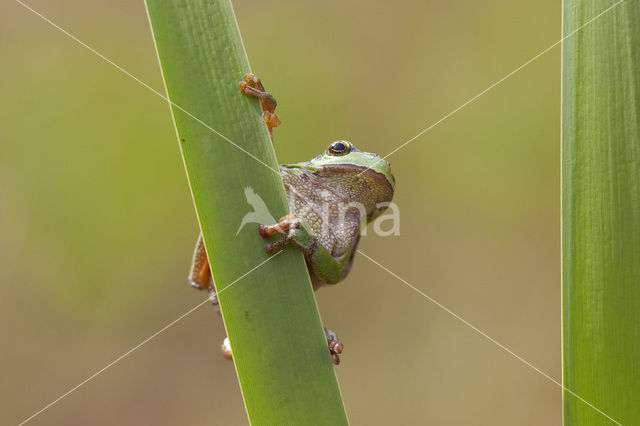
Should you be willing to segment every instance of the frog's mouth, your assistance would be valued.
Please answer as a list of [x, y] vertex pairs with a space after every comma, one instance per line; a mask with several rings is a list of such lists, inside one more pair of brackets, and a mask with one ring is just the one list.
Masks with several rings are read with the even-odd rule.
[[[345, 171], [357, 171], [358, 175], [362, 174], [379, 175], [387, 180], [387, 182], [392, 188], [392, 193], [395, 186], [395, 178], [391, 172], [388, 162], [373, 154], [369, 154], [371, 157], [371, 161], [367, 162], [363, 165], [357, 165], [350, 162], [341, 162], [341, 157], [336, 157], [336, 162], [330, 162], [320, 165], [314, 165], [313, 163], [315, 159], [308, 162], [286, 164], [282, 164], [279, 166], [291, 170], [303, 170], [312, 173], [316, 173], [320, 170], [334, 170], [345, 169]], [[376, 171], [373, 167], [381, 161], [387, 163], [387, 171], [383, 172]]]
[[370, 167], [351, 164], [326, 164], [317, 170], [324, 170], [339, 173], [356, 175], [356, 177], [361, 176], [365, 176], [369, 179], [373, 179], [375, 184], [379, 184], [380, 186], [387, 187], [389, 192], [393, 194], [395, 186], [395, 178], [390, 171], [386, 172], [380, 172], [375, 170]]

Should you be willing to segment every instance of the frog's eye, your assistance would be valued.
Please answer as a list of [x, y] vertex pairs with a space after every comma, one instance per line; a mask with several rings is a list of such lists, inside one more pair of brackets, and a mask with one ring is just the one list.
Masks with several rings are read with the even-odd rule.
[[347, 141], [342, 140], [334, 142], [329, 146], [327, 151], [329, 155], [336, 156], [340, 156], [348, 154], [352, 150], [352, 145]]

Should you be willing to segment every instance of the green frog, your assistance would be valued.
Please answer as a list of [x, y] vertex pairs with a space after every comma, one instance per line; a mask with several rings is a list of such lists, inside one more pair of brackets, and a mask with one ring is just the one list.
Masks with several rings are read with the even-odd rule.
[[[336, 284], [346, 277], [351, 268], [362, 229], [386, 209], [393, 197], [395, 182], [388, 162], [375, 154], [359, 151], [348, 141], [341, 140], [331, 143], [324, 153], [307, 162], [281, 165], [279, 169], [286, 191], [290, 212], [276, 223], [259, 225], [258, 234], [267, 240], [279, 233], [279, 238], [264, 245], [266, 252], [271, 255], [289, 244], [299, 248], [304, 256], [314, 290], [329, 284]], [[241, 92], [259, 99], [263, 111], [262, 116], [273, 142], [273, 128], [281, 124], [275, 113], [276, 99], [265, 90], [259, 78], [248, 73], [238, 86]], [[217, 299], [201, 234], [196, 245], [189, 281], [194, 287], [210, 290], [212, 303], [217, 307]], [[343, 346], [334, 332], [325, 328], [329, 351], [334, 364], [339, 364]], [[222, 346], [223, 355], [230, 359], [233, 354], [226, 338]]]

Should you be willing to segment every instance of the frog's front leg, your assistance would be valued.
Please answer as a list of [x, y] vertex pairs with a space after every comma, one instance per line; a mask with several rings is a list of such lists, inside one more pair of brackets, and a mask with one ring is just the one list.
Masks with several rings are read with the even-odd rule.
[[[285, 233], [280, 239], [265, 245], [265, 249], [268, 254], [272, 255], [288, 244], [292, 244], [299, 248], [305, 256], [311, 273], [328, 283], [335, 283], [340, 280], [350, 265], [350, 251], [338, 259], [334, 258], [328, 250], [321, 245], [302, 221], [292, 213], [281, 218], [275, 225], [261, 225], [258, 231], [263, 238], [268, 238], [277, 233]], [[343, 350], [343, 345], [338, 339], [336, 333], [324, 327], [326, 339], [332, 362], [337, 366], [340, 362], [340, 355]]]
[[[359, 238], [357, 237], [354, 244], [339, 256], [334, 256], [329, 249], [320, 244], [307, 225], [293, 213], [280, 218], [277, 224], [269, 225], [260, 225], [259, 230], [260, 235], [266, 239], [277, 233], [285, 234], [279, 239], [265, 245], [265, 251], [271, 256], [288, 244], [292, 244], [302, 251], [307, 261], [309, 271], [312, 276], [316, 276], [323, 284], [334, 284], [343, 279], [350, 269]], [[318, 287], [314, 283], [314, 290]]]
[[279, 219], [276, 224], [259, 226], [259, 232], [262, 237], [266, 239], [277, 233], [284, 233], [282, 237], [274, 242], [265, 244], [265, 251], [270, 255], [274, 254], [279, 250], [288, 244], [292, 244], [299, 248], [306, 257], [311, 256], [317, 247], [317, 240], [300, 218], [293, 214], [289, 214]]
[[264, 87], [261, 82], [259, 77], [248, 72], [244, 77], [244, 80], [238, 83], [239, 89], [245, 94], [258, 98], [260, 102], [263, 113], [262, 114], [262, 119], [267, 125], [272, 142], [273, 142], [273, 134], [272, 129], [279, 126], [282, 123], [274, 113], [277, 103], [274, 97], [270, 93], [266, 92]]

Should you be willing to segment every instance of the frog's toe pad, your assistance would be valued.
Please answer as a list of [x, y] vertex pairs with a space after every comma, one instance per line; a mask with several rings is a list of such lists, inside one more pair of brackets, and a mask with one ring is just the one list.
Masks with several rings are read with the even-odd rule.
[[232, 352], [230, 344], [228, 337], [225, 337], [225, 338], [221, 346], [221, 351], [224, 358], [231, 360], [232, 358]]
[[269, 128], [272, 128], [277, 127], [281, 125], [281, 120], [272, 112], [267, 110], [263, 112], [262, 117], [263, 121], [267, 124]]
[[269, 230], [269, 226], [268, 225], [260, 224], [258, 229], [259, 233], [262, 238], [267, 239], [272, 235]]
[[246, 73], [243, 79], [245, 84], [249, 86], [257, 89], [260, 88], [260, 83], [261, 85], [260, 79], [258, 76], [252, 73]]
[[329, 341], [328, 344], [329, 350], [331, 355], [332, 363], [339, 366], [340, 360], [339, 354], [341, 354], [343, 349], [343, 345], [341, 342], [337, 341]]
[[337, 336], [334, 332], [330, 330], [325, 328], [325, 333], [327, 340], [328, 348], [331, 355], [332, 362], [337, 366], [340, 362], [340, 355], [344, 349], [344, 345], [339, 341]]

